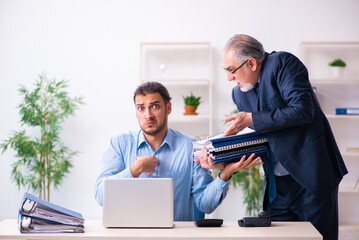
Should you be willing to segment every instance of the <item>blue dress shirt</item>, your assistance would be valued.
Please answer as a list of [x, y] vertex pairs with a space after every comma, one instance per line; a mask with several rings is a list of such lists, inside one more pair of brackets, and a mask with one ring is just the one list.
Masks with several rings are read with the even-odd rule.
[[274, 160], [274, 174], [277, 176], [284, 176], [289, 174], [288, 172], [278, 160], [274, 157], [273, 162]]
[[[157, 151], [153, 150], [144, 137], [142, 130], [132, 131], [124, 133], [112, 138], [108, 149], [103, 156], [101, 163], [99, 176], [95, 184], [95, 197], [97, 202], [102, 206], [103, 202], [103, 180], [106, 178], [134, 178], [129, 168], [131, 164], [135, 162], [135, 156], [143, 156], [154, 155], [156, 159], [160, 164], [155, 170], [151, 177], [164, 178], [172, 178], [174, 183], [174, 221], [194, 221], [194, 202], [200, 211], [208, 214], [214, 211], [227, 194], [229, 181], [224, 181], [218, 177], [214, 180], [208, 169], [204, 169], [193, 161], [193, 152], [192, 143], [195, 139], [174, 130], [168, 129], [165, 139]], [[149, 178], [148, 173], [143, 173], [138, 177], [145, 178]]]

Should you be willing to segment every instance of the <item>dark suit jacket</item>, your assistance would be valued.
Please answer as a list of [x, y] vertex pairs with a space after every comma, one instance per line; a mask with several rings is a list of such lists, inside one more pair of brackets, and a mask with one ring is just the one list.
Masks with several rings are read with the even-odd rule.
[[252, 128], [267, 135], [272, 152], [294, 179], [306, 189], [315, 194], [324, 196], [333, 191], [347, 172], [346, 168], [330, 127], [329, 123], [322, 111], [309, 81], [307, 69], [301, 61], [292, 54], [285, 52], [272, 52], [271, 55], [267, 53], [260, 72], [258, 92], [259, 110], [257, 112], [257, 97], [255, 88], [247, 92], [242, 92], [238, 86], [233, 88], [232, 97], [239, 111], [252, 112], [253, 123]]

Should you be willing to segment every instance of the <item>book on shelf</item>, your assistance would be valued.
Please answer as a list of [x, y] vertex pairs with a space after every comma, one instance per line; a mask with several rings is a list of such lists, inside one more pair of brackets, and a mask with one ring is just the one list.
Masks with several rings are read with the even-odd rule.
[[224, 137], [220, 134], [203, 139], [199, 140], [193, 142], [194, 154], [194, 158], [198, 159], [202, 148], [204, 146], [212, 157], [214, 163], [239, 161], [245, 154], [248, 158], [253, 152], [257, 156], [262, 156], [268, 153], [269, 148], [268, 139], [264, 134], [259, 134], [255, 132], [249, 133], [242, 133], [232, 136]]
[[355, 153], [359, 153], [359, 147], [348, 147], [347, 150], [347, 152]]
[[24, 195], [19, 211], [18, 218], [19, 229], [21, 233], [63, 233], [67, 232], [72, 233], [80, 233], [84, 232], [84, 218], [80, 213], [67, 209], [55, 204], [49, 202], [30, 194], [26, 192]]
[[336, 108], [336, 114], [339, 115], [359, 115], [359, 108]]

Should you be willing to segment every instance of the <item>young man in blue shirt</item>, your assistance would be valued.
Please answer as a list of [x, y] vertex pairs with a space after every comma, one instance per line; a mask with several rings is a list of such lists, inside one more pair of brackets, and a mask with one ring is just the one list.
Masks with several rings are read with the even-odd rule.
[[245, 169], [256, 166], [261, 165], [260, 158], [255, 158], [253, 154], [245, 162], [243, 157], [239, 162], [227, 164], [219, 175], [214, 180], [208, 169], [204, 169], [199, 165], [193, 161], [192, 141], [196, 140], [175, 130], [168, 128], [168, 116], [171, 112], [171, 99], [167, 90], [162, 84], [155, 82], [148, 82], [139, 86], [134, 93], [134, 101], [136, 109], [136, 115], [141, 129], [121, 134], [112, 138], [108, 149], [103, 156], [101, 163], [100, 173], [95, 185], [95, 198], [101, 206], [103, 202], [103, 180], [106, 178], [135, 178], [139, 177], [144, 178], [154, 177], [161, 178], [172, 178], [174, 183], [174, 221], [192, 221], [195, 219], [194, 214], [194, 203], [201, 212], [209, 214], [215, 210], [226, 196], [229, 180], [233, 173]]

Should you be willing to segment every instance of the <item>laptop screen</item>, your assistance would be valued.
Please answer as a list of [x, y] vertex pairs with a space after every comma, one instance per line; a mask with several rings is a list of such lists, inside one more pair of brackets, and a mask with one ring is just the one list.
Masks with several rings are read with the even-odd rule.
[[104, 179], [104, 184], [103, 221], [103, 225], [106, 227], [162, 227], [164, 228], [173, 227], [174, 200], [173, 199], [173, 179], [169, 178], [120, 178], [114, 179]]

